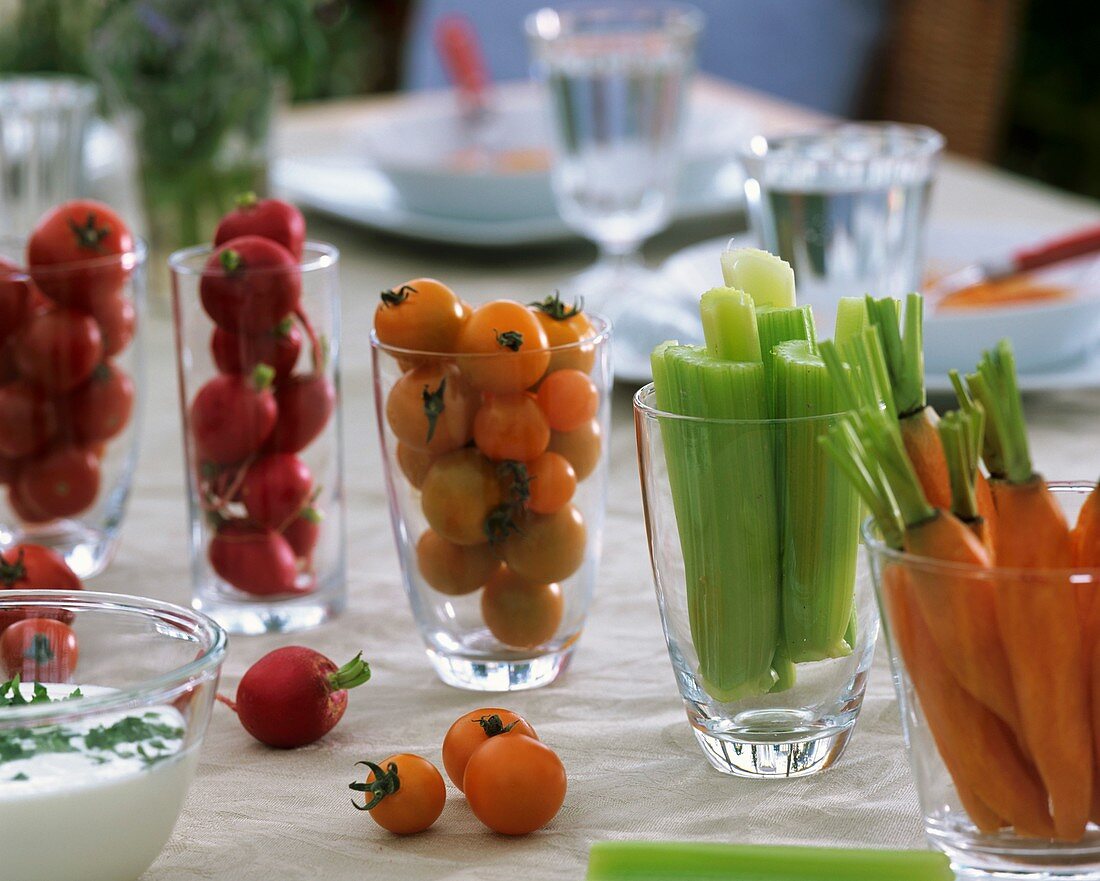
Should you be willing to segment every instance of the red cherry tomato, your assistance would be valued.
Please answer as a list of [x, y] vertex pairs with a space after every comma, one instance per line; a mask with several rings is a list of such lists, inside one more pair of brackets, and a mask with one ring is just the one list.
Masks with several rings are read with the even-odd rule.
[[286, 317], [297, 309], [300, 301], [301, 271], [297, 261], [284, 247], [268, 239], [252, 235], [230, 240], [212, 253], [206, 263], [200, 285], [200, 296], [204, 309], [216, 324], [228, 331], [255, 334], [273, 331]]
[[462, 792], [464, 775], [470, 757], [492, 737], [521, 734], [538, 739], [534, 730], [526, 720], [510, 710], [490, 707], [477, 709], [465, 714], [455, 721], [447, 732], [442, 745], [444, 767], [453, 784]]
[[61, 447], [40, 458], [29, 460], [20, 467], [17, 479], [19, 492], [31, 510], [42, 513], [50, 518], [72, 517], [84, 512], [95, 503], [100, 483], [100, 468], [98, 459], [90, 450], [77, 447]]
[[474, 420], [473, 435], [477, 447], [488, 457], [495, 460], [514, 460], [525, 462], [535, 459], [545, 451], [550, 439], [550, 428], [545, 417], [532, 395], [522, 393], [486, 395], [486, 399], [477, 412]]
[[298, 456], [292, 454], [275, 453], [261, 456], [248, 469], [243, 479], [239, 495], [250, 517], [258, 523], [276, 529], [285, 526], [306, 507], [313, 489], [313, 482], [310, 470]]
[[104, 357], [111, 357], [126, 349], [134, 337], [136, 326], [136, 311], [133, 301], [123, 295], [99, 299], [93, 305], [91, 313], [101, 331]]
[[[48, 548], [30, 544], [21, 544], [0, 551], [0, 589], [31, 590], [80, 590], [84, 586], [61, 557]], [[72, 613], [64, 610], [35, 609], [33, 615], [17, 609], [4, 609], [0, 614], [0, 631], [27, 617], [48, 618], [71, 622], [73, 618]]]
[[447, 353], [454, 352], [460, 330], [468, 318], [464, 304], [452, 290], [441, 282], [430, 278], [417, 278], [382, 292], [374, 317], [374, 329], [378, 339], [383, 345], [410, 350]]
[[446, 786], [441, 774], [431, 763], [419, 756], [410, 754], [397, 754], [386, 759], [379, 765], [368, 762], [360, 762], [371, 769], [364, 784], [352, 783], [350, 788], [367, 794], [364, 807], [352, 802], [360, 810], [369, 811], [372, 819], [383, 828], [397, 835], [416, 834], [430, 828], [442, 813], [446, 798]]
[[252, 376], [222, 375], [210, 380], [200, 389], [192, 403], [190, 413], [190, 424], [199, 461], [228, 464], [240, 461], [258, 450], [271, 434], [276, 422], [277, 414], [275, 397], [269, 388], [270, 368], [258, 368]]
[[110, 362], [104, 362], [97, 366], [89, 380], [71, 393], [61, 409], [62, 422], [68, 418], [68, 426], [74, 440], [85, 445], [98, 443], [116, 436], [124, 429], [130, 420], [135, 394], [133, 382], [125, 372]]
[[14, 263], [0, 256], [0, 345], [13, 334], [22, 322], [29, 311], [30, 297], [30, 277]]
[[102, 334], [94, 318], [71, 309], [56, 308], [34, 316], [26, 323], [16, 339], [15, 362], [21, 374], [26, 378], [51, 393], [64, 393], [70, 391], [89, 377], [103, 355]]
[[61, 621], [45, 618], [29, 618], [15, 623], [5, 629], [0, 636], [0, 658], [8, 678], [19, 675], [22, 681], [29, 682], [56, 683], [69, 681], [76, 667], [79, 653], [76, 635], [70, 627]]
[[325, 375], [303, 375], [293, 375], [280, 384], [276, 392], [278, 418], [267, 444], [267, 449], [279, 452], [298, 452], [308, 446], [324, 429], [335, 407], [335, 388]]
[[546, 414], [551, 428], [558, 432], [570, 432], [587, 424], [597, 413], [599, 406], [599, 395], [597, 387], [587, 374], [575, 369], [562, 369], [547, 375], [539, 387], [537, 395], [539, 405]]
[[487, 303], [476, 308], [460, 330], [457, 342], [459, 351], [471, 356], [458, 358], [459, 367], [472, 385], [481, 390], [491, 392], [519, 392], [536, 384], [546, 371], [550, 358], [546, 334], [533, 314], [520, 304], [512, 301], [501, 300]]
[[576, 473], [573, 467], [565, 457], [553, 452], [546, 452], [531, 462], [527, 463], [528, 490], [529, 496], [527, 501], [528, 509], [539, 514], [551, 514], [563, 508], [573, 497], [577, 483]]
[[237, 208], [224, 216], [219, 223], [214, 236], [214, 245], [218, 246], [233, 239], [246, 235], [259, 236], [276, 242], [282, 246], [297, 260], [301, 261], [306, 229], [304, 217], [295, 205], [276, 199], [258, 199], [254, 193], [247, 193], [237, 199]]
[[468, 385], [455, 365], [445, 362], [423, 363], [409, 371], [396, 381], [386, 400], [385, 412], [387, 423], [400, 442], [411, 448], [436, 456], [463, 446], [470, 440], [474, 415], [480, 400], [479, 394]]
[[307, 508], [283, 530], [283, 536], [290, 545], [296, 556], [301, 559], [309, 560], [319, 540], [321, 524], [324, 516], [313, 506]]
[[542, 742], [524, 734], [510, 734], [489, 739], [472, 754], [466, 767], [463, 783], [468, 804], [476, 817], [493, 831], [509, 835], [524, 835], [544, 827], [556, 816], [564, 801], [567, 787], [566, 771], [558, 755]]
[[55, 408], [42, 392], [26, 381], [18, 380], [0, 387], [0, 455], [15, 458], [31, 455], [41, 450], [55, 434], [57, 429], [57, 418]]
[[97, 300], [116, 294], [121, 290], [132, 269], [134, 240], [127, 226], [113, 210], [104, 204], [89, 200], [74, 200], [58, 206], [44, 216], [32, 233], [28, 244], [27, 257], [32, 277], [43, 294], [60, 304], [89, 313]]
[[266, 596], [295, 592], [296, 564], [294, 551], [284, 537], [271, 529], [244, 524], [238, 521], [230, 521], [222, 525], [209, 544], [209, 558], [215, 573], [234, 588], [253, 595]]
[[274, 369], [277, 381], [289, 376], [298, 360], [302, 344], [302, 334], [292, 322], [287, 321], [274, 331], [257, 335], [244, 335], [232, 333], [219, 327], [214, 330], [211, 339], [211, 350], [216, 365], [221, 372], [232, 374], [250, 373], [258, 364], [266, 364]]

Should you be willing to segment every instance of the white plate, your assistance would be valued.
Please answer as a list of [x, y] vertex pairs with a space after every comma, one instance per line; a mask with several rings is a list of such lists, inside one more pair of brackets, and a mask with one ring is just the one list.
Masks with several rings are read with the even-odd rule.
[[[1020, 366], [1020, 387], [1026, 391], [1048, 391], [1100, 387], [1100, 272], [1063, 266], [1049, 269], [1050, 280], [1071, 285], [1081, 283], [1072, 302], [1044, 306], [982, 311], [981, 315], [929, 316], [925, 317], [926, 387], [931, 393], [952, 391], [945, 369], [952, 364], [967, 370], [977, 361], [980, 351], [1005, 336], [1012, 337]], [[928, 264], [940, 272], [978, 258], [1001, 254], [1022, 243], [1039, 241], [1057, 231], [1013, 226], [948, 224], [929, 228], [927, 243]], [[671, 256], [661, 270], [671, 290], [694, 301], [703, 290], [721, 283], [719, 256], [729, 240], [724, 238], [700, 242]], [[1052, 347], [1052, 340], [1065, 336], [1066, 327], [1076, 330], [1081, 343], [1067, 350], [1073, 354], [1056, 364], [1043, 363], [1043, 357]], [[650, 381], [648, 365], [638, 360], [615, 374], [619, 380], [642, 383]], [[746, 233], [734, 238], [739, 246], [754, 246], [753, 236]]]

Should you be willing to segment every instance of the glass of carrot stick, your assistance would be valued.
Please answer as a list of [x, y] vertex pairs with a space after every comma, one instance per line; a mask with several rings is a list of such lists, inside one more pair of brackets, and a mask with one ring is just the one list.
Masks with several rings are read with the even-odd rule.
[[[821, 442], [872, 511], [862, 532], [884, 620], [909, 753], [929, 839], [966, 872], [1013, 878], [1100, 879], [1100, 791], [1095, 784], [1100, 742], [1100, 603], [1093, 601], [1100, 578], [1100, 500], [1091, 483], [1051, 484], [1033, 470], [1011, 348], [1006, 341], [984, 355], [974, 373], [953, 376], [960, 408], [931, 423], [934, 430], [914, 444], [897, 404], [892, 338], [901, 337], [897, 305], [870, 302], [871, 325], [845, 345], [824, 345], [823, 357], [851, 407]], [[919, 328], [920, 298], [909, 301], [903, 325]]]

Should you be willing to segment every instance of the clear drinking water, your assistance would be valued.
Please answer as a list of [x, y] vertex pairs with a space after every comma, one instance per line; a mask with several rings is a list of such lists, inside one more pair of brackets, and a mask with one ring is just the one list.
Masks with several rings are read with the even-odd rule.
[[[813, 305], [818, 318], [828, 322], [840, 297], [870, 293], [878, 297], [902, 295], [919, 287], [922, 262], [923, 231], [936, 162], [943, 145], [943, 137], [928, 128], [887, 123], [844, 125], [818, 132], [774, 138], [755, 137], [742, 157], [746, 170], [746, 194], [753, 227], [763, 246], [787, 260], [794, 268], [800, 299]], [[824, 334], [832, 328], [818, 324]]]

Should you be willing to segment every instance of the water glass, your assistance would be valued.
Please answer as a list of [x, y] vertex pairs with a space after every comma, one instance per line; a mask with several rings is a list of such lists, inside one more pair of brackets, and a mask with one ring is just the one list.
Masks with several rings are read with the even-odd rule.
[[625, 321], [636, 322], [644, 334], [648, 324], [661, 323], [666, 327], [652, 342], [695, 333], [692, 315], [678, 316], [675, 297], [641, 261], [640, 244], [669, 224], [679, 170], [684, 106], [693, 71], [695, 43], [703, 21], [701, 13], [685, 4], [647, 3], [608, 3], [540, 10], [529, 16], [526, 24], [535, 70], [547, 89], [555, 148], [551, 179], [559, 211], [566, 224], [597, 244], [601, 252], [597, 264], [566, 284], [570, 296], [580, 297], [615, 320], [621, 338], [635, 339], [636, 332], [625, 333]]
[[763, 248], [780, 256], [794, 267], [800, 300], [813, 306], [820, 333], [830, 335], [836, 302], [843, 296], [875, 295], [899, 297], [920, 287], [924, 228], [934, 173], [945, 139], [930, 128], [892, 123], [842, 124], [801, 134], [753, 137], [740, 156], [746, 172], [745, 191], [753, 229]]
[[[318, 625], [340, 612], [346, 604], [344, 465], [339, 392], [340, 322], [337, 249], [324, 243], [308, 242], [296, 267], [257, 269], [250, 279], [269, 300], [293, 275], [300, 286], [299, 306], [267, 330], [231, 328], [224, 307], [247, 302], [246, 276], [240, 277], [224, 262], [208, 263], [213, 249], [201, 245], [176, 252], [169, 257], [189, 505], [193, 605], [233, 633], [287, 632]], [[257, 315], [243, 307], [227, 314]], [[223, 291], [231, 296], [215, 309]]]
[[0, 76], [0, 235], [20, 235], [31, 229], [41, 216], [54, 205], [79, 195], [84, 140], [98, 92], [92, 83], [80, 79], [57, 76]]
[[[645, 518], [659, 609], [675, 678], [697, 741], [711, 765], [723, 773], [748, 778], [802, 777], [827, 769], [841, 757], [859, 715], [878, 629], [869, 573], [858, 557], [859, 502], [839, 474], [822, 458], [816, 480], [787, 485], [771, 466], [747, 473], [744, 462], [779, 454], [785, 443], [798, 437], [801, 449], [814, 449], [814, 439], [827, 431], [840, 415], [771, 420], [719, 420], [682, 416], [658, 409], [652, 383], [635, 394], [634, 407]], [[720, 505], [707, 504], [703, 482], [721, 488]], [[709, 451], [706, 469], [689, 461], [693, 451]], [[769, 522], [768, 511], [780, 510], [787, 520]], [[805, 536], [782, 526], [787, 522], [803, 525]]]
[[[1089, 708], [1088, 675], [1097, 668], [1087, 655], [1061, 669], [1073, 643], [1082, 648], [1081, 629], [1088, 617], [1077, 611], [1095, 601], [1100, 571], [986, 568], [927, 559], [888, 548], [870, 519], [864, 526], [863, 537], [882, 611], [905, 739], [929, 843], [947, 854], [960, 877], [1031, 879], [1037, 881], [1100, 879], [1100, 827], [1088, 800], [1089, 782], [1097, 786], [1093, 755], [1094, 723]], [[1042, 680], [1043, 689], [1020, 689], [1001, 626], [1000, 604], [1022, 601], [1028, 611], [1023, 663], [1030, 675]], [[1051, 484], [1056, 502], [1072, 524], [1092, 488], [1092, 483]], [[1053, 804], [1055, 819], [1067, 802], [1078, 801], [1082, 830], [1077, 840], [1054, 840], [1049, 809]], [[966, 670], [966, 652], [975, 655], [978, 664]], [[1060, 780], [1058, 791], [1049, 786], [1052, 780]]]
[[[494, 371], [511, 372], [507, 358], [546, 359], [545, 351], [492, 354], [416, 352], [382, 345], [372, 333], [374, 389], [392, 523], [406, 591], [431, 664], [444, 683], [463, 689], [498, 692], [533, 689], [552, 683], [568, 665], [583, 629], [596, 581], [607, 492], [611, 374], [610, 324], [588, 312], [594, 333], [578, 342], [550, 348], [544, 377], [560, 369], [587, 373], [599, 397], [595, 413], [568, 430], [550, 431], [532, 393], [494, 393], [478, 391], [480, 378]], [[526, 452], [493, 451], [486, 442], [477, 446], [477, 412], [495, 400], [526, 409], [523, 435], [533, 437], [544, 430], [534, 459]], [[434, 392], [443, 407], [425, 445], [419, 427]], [[554, 497], [536, 502], [534, 488], [538, 480]], [[418, 421], [406, 419], [411, 410]]]
[[[146, 247], [140, 239], [132, 252], [23, 271], [3, 267], [23, 264], [27, 246], [23, 239], [0, 237], [0, 292], [9, 306], [12, 297], [24, 298], [31, 307], [19, 327], [0, 327], [0, 434], [0, 484], [8, 490], [0, 499], [0, 549], [24, 541], [53, 548], [82, 579], [102, 572], [116, 551], [137, 460], [143, 389], [143, 356], [140, 330], [146, 292]], [[90, 278], [117, 278], [117, 288], [86, 304], [91, 311], [87, 315], [79, 305], [67, 310], [42, 310], [43, 290], [83, 290]], [[32, 331], [37, 341], [57, 330], [57, 316], [64, 316], [63, 327], [75, 334], [73, 347], [51, 352], [52, 379], [45, 382], [26, 342]]]

